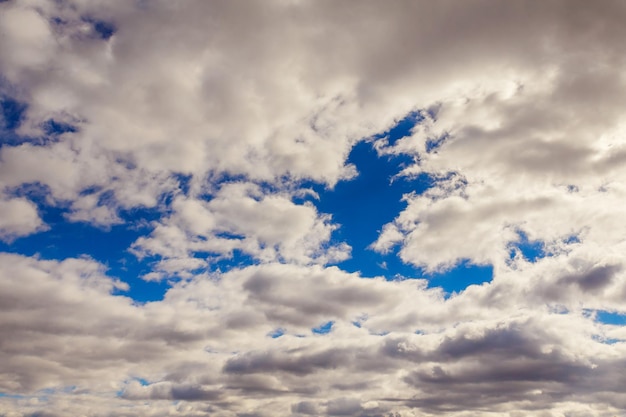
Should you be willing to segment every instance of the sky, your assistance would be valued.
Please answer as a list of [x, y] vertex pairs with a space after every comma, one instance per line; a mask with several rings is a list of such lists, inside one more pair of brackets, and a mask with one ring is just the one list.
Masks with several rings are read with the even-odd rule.
[[545, 0], [389, 1], [355, 0], [0, 0], [0, 417], [125, 416], [243, 417], [310, 416], [385, 417], [451, 416], [613, 417], [626, 410], [626, 102], [626, 2], [618, 1]]

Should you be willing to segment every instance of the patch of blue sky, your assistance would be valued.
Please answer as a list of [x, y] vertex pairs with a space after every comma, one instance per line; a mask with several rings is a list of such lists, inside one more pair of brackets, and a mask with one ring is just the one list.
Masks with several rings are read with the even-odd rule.
[[596, 320], [601, 323], [606, 324], [623, 326], [626, 325], [626, 313], [613, 312], [602, 310], [597, 310], [595, 316]]
[[450, 137], [448, 133], [444, 133], [444, 134], [436, 138], [428, 139], [425, 144], [425, 146], [426, 152], [431, 153], [436, 153], [437, 149], [442, 146], [445, 141]]
[[[377, 238], [383, 226], [392, 221], [406, 206], [406, 202], [402, 201], [402, 196], [409, 193], [421, 194], [433, 185], [433, 179], [425, 174], [415, 178], [395, 177], [407, 164], [413, 162], [412, 157], [405, 155], [380, 157], [372, 145], [372, 141], [362, 141], [352, 149], [347, 162], [355, 165], [359, 173], [356, 178], [338, 183], [332, 191], [311, 183], [310, 187], [319, 195], [319, 201], [309, 197], [321, 213], [332, 213], [334, 223], [339, 223], [340, 227], [333, 236], [336, 241], [344, 241], [352, 246], [352, 254], [351, 258], [338, 264], [341, 268], [350, 272], [360, 272], [364, 277], [383, 276], [389, 280], [412, 278], [428, 278], [431, 287], [442, 287], [446, 293], [460, 292], [470, 285], [478, 285], [493, 280], [493, 267], [489, 265], [474, 265], [467, 261], [463, 261], [450, 270], [442, 273], [428, 274], [422, 269], [402, 262], [398, 255], [399, 247], [385, 254], [380, 254], [368, 248]], [[424, 118], [421, 112], [413, 112], [388, 131], [373, 138], [386, 138], [391, 145], [401, 138], [410, 134], [414, 126]], [[519, 249], [529, 257], [539, 256], [539, 248], [534, 247], [531, 241], [526, 246], [522, 243]]]
[[[213, 258], [209, 267], [209, 271], [216, 272], [226, 272], [233, 269], [240, 269], [249, 266], [259, 264], [259, 261], [252, 256], [238, 249], [235, 249], [227, 256], [220, 255], [219, 258], [215, 259], [215, 255], [206, 253], [206, 258]], [[195, 256], [201, 258], [203, 254], [196, 253]]]
[[117, 30], [117, 28], [114, 23], [96, 19], [86, 16], [81, 19], [85, 22], [91, 24], [94, 32], [100, 39], [104, 40], [108, 40], [114, 35]]
[[71, 132], [69, 133], [77, 132], [78, 128], [71, 124], [54, 120], [55, 119], [49, 119], [45, 121], [42, 127], [46, 135], [55, 136], [65, 133]]
[[373, 136], [373, 139], [386, 139], [388, 144], [392, 146], [398, 140], [411, 135], [413, 128], [422, 121], [424, 120], [424, 116], [421, 111], [413, 111], [408, 114], [402, 119], [397, 122], [394, 126], [387, 131]]
[[383, 226], [392, 221], [406, 206], [406, 202], [402, 201], [402, 196], [411, 192], [422, 193], [432, 185], [432, 181], [426, 174], [415, 178], [395, 177], [402, 169], [405, 164], [413, 161], [409, 156], [387, 156], [379, 157], [371, 142], [364, 141], [359, 143], [352, 149], [347, 162], [355, 165], [359, 175], [351, 180], [339, 182], [332, 190], [312, 183], [311, 188], [319, 195], [319, 199], [304, 197], [312, 202], [320, 212], [332, 214], [333, 222], [341, 226], [332, 235], [336, 241], [348, 243], [352, 248], [352, 257], [338, 265], [351, 273], [359, 271], [365, 276], [383, 275], [394, 276], [401, 272], [394, 267], [400, 267], [403, 273], [412, 273], [411, 269], [398, 264], [394, 256], [379, 254], [368, 248], [377, 238]]
[[17, 133], [26, 115], [28, 109], [28, 105], [6, 95], [0, 96], [0, 147], [5, 146], [15, 146], [27, 142], [36, 145], [45, 145], [49, 143], [57, 141], [61, 134], [65, 133], [78, 132], [78, 127], [72, 124], [56, 120], [51, 118], [42, 123], [41, 128], [43, 132], [43, 136], [34, 137], [24, 136]]
[[[433, 185], [433, 180], [427, 175], [410, 178], [396, 176], [407, 164], [414, 163], [410, 155], [379, 156], [371, 141], [384, 138], [392, 143], [410, 133], [412, 128], [424, 118], [420, 112], [413, 112], [388, 131], [355, 145], [346, 161], [356, 166], [359, 174], [355, 179], [339, 182], [332, 190], [318, 183], [305, 182], [298, 185], [314, 191], [318, 197], [304, 194], [294, 200], [300, 203], [310, 200], [321, 213], [331, 213], [333, 222], [341, 226], [333, 233], [332, 243], [347, 242], [352, 248], [352, 257], [337, 265], [348, 272], [358, 272], [364, 277], [383, 276], [390, 280], [425, 277], [421, 269], [403, 263], [398, 256], [398, 248], [384, 255], [369, 249], [384, 225], [392, 221], [407, 206], [401, 197], [408, 193], [422, 193]], [[65, 216], [70, 208], [61, 205], [51, 206], [46, 203], [46, 190], [35, 183], [14, 191], [15, 195], [25, 196], [37, 204], [40, 213], [49, 230], [18, 239], [10, 244], [0, 242], [0, 250], [30, 256], [37, 254], [44, 259], [62, 259], [86, 255], [107, 266], [109, 275], [119, 278], [128, 283], [131, 289], [124, 294], [139, 302], [160, 300], [167, 289], [167, 283], [147, 282], [140, 277], [150, 272], [160, 258], [156, 257], [138, 259], [127, 250], [133, 242], [150, 230], [150, 222], [159, 219], [165, 214], [174, 194], [163, 195], [161, 207], [153, 209], [134, 209], [118, 213], [124, 222], [105, 229], [94, 227], [86, 223], [69, 223]], [[491, 278], [491, 269], [463, 263], [451, 271], [430, 277], [433, 285], [442, 285], [447, 292], [460, 291], [468, 285], [485, 282]], [[235, 249], [230, 257], [207, 253], [195, 253], [196, 258], [209, 260], [208, 272], [220, 271], [224, 272], [234, 268], [242, 268], [259, 262], [251, 256]], [[201, 197], [210, 201], [213, 193], [226, 183], [246, 181], [245, 176], [217, 173], [208, 177], [215, 186]], [[182, 194], [189, 194], [191, 176], [183, 173], [174, 174]], [[16, 127], [22, 111], [17, 102], [7, 106], [11, 118], [10, 126]], [[72, 126], [50, 121], [47, 132], [51, 135], [73, 130]], [[99, 204], [108, 205], [114, 197], [111, 193], [102, 193]], [[258, 184], [266, 192], [277, 191], [281, 186], [269, 184]], [[99, 193], [101, 188], [84, 189], [84, 194]], [[522, 245], [519, 249], [528, 252], [533, 248]], [[238, 236], [225, 236], [232, 239]]]
[[564, 239], [563, 243], [564, 242], [566, 244], [571, 244], [582, 243], [578, 234], [574, 234]]
[[150, 263], [139, 259], [127, 250], [135, 240], [145, 234], [147, 221], [156, 219], [160, 216], [156, 210], [144, 209], [136, 209], [120, 214], [125, 223], [104, 228], [98, 228], [83, 222], [69, 222], [65, 216], [68, 212], [67, 208], [47, 205], [41, 192], [30, 192], [21, 190], [16, 195], [25, 194], [37, 204], [39, 213], [45, 223], [49, 226], [48, 230], [20, 238], [10, 243], [0, 241], [0, 251], [31, 256], [38, 255], [41, 259], [58, 260], [86, 256], [105, 265], [109, 276], [116, 277], [129, 284], [131, 290], [119, 294], [131, 297], [134, 301], [143, 302], [160, 300], [167, 289], [166, 283], [146, 282], [140, 277], [150, 272]]
[[543, 241], [539, 240], [529, 240], [529, 239], [526, 233], [520, 230], [518, 233], [519, 238], [517, 241], [509, 243], [510, 253], [510, 257], [513, 258], [517, 253], [521, 253], [526, 260], [533, 263], [540, 259], [545, 257], [548, 255], [545, 250], [545, 245]]
[[24, 142], [24, 139], [15, 132], [20, 126], [25, 116], [28, 106], [24, 103], [18, 101], [11, 97], [4, 95], [0, 95], [0, 147], [5, 146], [14, 146]]
[[134, 378], [135, 381], [139, 382], [141, 386], [146, 386], [150, 385], [150, 382], [143, 378]]
[[28, 107], [26, 103], [20, 102], [8, 96], [0, 96], [0, 110], [2, 118], [2, 128], [8, 130], [13, 130], [19, 127], [25, 115], [25, 113]]
[[[130, 380], [138, 382], [140, 385], [145, 387], [146, 386], [150, 385], [150, 382], [145, 379], [139, 377], [135, 377]], [[116, 392], [116, 396], [119, 397], [123, 397], [125, 392], [125, 388], [122, 388]]]
[[324, 323], [317, 327], [311, 329], [312, 333], [317, 334], [327, 334], [331, 331], [334, 324], [334, 322], [333, 321], [329, 321], [325, 323]]
[[[139, 259], [128, 250], [134, 241], [151, 230], [151, 222], [163, 217], [163, 208], [136, 208], [119, 212], [122, 223], [109, 226], [105, 228], [97, 227], [85, 222], [69, 222], [66, 217], [71, 212], [67, 204], [59, 203], [52, 205], [47, 201], [47, 188], [36, 184], [30, 184], [12, 190], [12, 195], [27, 198], [36, 204], [40, 216], [49, 229], [44, 231], [17, 239], [9, 243], [0, 241], [0, 251], [28, 256], [37, 256], [41, 259], [56, 260], [86, 256], [105, 265], [109, 276], [116, 277], [129, 284], [129, 291], [120, 291], [116, 290], [116, 294], [127, 296], [140, 303], [161, 300], [169, 286], [167, 280], [177, 280], [177, 276], [167, 276], [163, 282], [147, 281], [141, 277], [153, 271], [153, 266], [162, 259], [158, 257], [147, 257]], [[224, 272], [234, 268], [242, 268], [259, 262], [239, 250], [234, 250], [227, 258], [216, 254], [199, 252], [192, 255], [200, 259], [207, 259], [211, 261], [209, 268], [198, 272], [217, 271]], [[181, 191], [187, 194], [191, 177], [183, 174], [176, 174]], [[114, 197], [110, 192], [104, 192], [99, 197], [99, 205], [108, 205]], [[82, 196], [102, 192], [100, 186], [83, 190]], [[172, 195], [162, 196], [165, 208], [171, 201]]]
[[20, 399], [26, 398], [25, 397], [25, 396], [17, 394], [13, 394], [2, 392], [0, 392], [0, 398]]
[[188, 195], [190, 190], [192, 175], [181, 173], [173, 173], [172, 175], [173, 177], [178, 183], [179, 190], [185, 195]]
[[611, 345], [622, 342], [624, 341], [622, 339], [612, 338], [607, 338], [596, 335], [592, 335], [592, 339], [600, 343]]
[[281, 328], [278, 328], [268, 333], [267, 336], [268, 336], [274, 339], [279, 338], [285, 334], [285, 330]]
[[249, 181], [246, 175], [240, 174], [235, 174], [227, 172], [213, 172], [213, 171], [208, 174], [208, 181], [212, 184], [218, 184], [214, 189], [218, 189], [224, 184], [230, 183], [245, 182]]
[[476, 265], [471, 263], [467, 260], [464, 260], [451, 269], [445, 272], [427, 275], [423, 276], [428, 279], [430, 288], [437, 287], [441, 287], [446, 292], [448, 296], [454, 293], [459, 293], [471, 285], [480, 285], [484, 283], [489, 282], [493, 279], [493, 265]]

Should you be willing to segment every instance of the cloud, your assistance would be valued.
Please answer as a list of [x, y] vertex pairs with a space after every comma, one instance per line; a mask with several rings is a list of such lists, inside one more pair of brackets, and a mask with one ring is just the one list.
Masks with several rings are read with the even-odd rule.
[[[226, 257], [232, 257], [234, 251], [238, 250], [263, 262], [278, 261], [302, 264], [336, 262], [348, 258], [350, 249], [347, 244], [330, 244], [331, 232], [338, 227], [332, 224], [330, 215], [319, 214], [311, 203], [296, 204], [289, 193], [266, 192], [253, 183], [234, 182], [223, 184], [210, 201], [180, 196], [172, 203], [172, 215], [154, 224], [154, 229], [150, 236], [139, 238], [133, 245], [133, 250], [140, 256], [158, 256], [162, 258], [151, 279], [159, 279], [164, 274], [178, 274], [184, 277], [194, 270], [208, 267], [210, 263]], [[205, 260], [193, 256], [199, 253], [206, 253]]]
[[13, 198], [0, 200], [0, 239], [11, 242], [10, 241], [18, 237], [28, 235], [34, 232], [44, 230], [46, 227], [40, 218], [35, 205], [29, 201], [23, 198]]
[[[3, 288], [1, 332], [12, 337], [3, 337], [2, 391], [21, 393], [15, 398], [2, 397], [3, 408], [24, 414], [44, 409], [60, 414], [91, 407], [90, 415], [106, 415], [131, 406], [137, 411], [148, 400], [157, 414], [180, 413], [235, 415], [266, 407], [278, 414], [320, 412], [331, 415], [385, 415], [391, 411], [409, 415], [414, 408], [433, 414], [488, 408], [502, 412], [524, 410], [531, 415], [542, 408], [581, 410], [585, 403], [604, 403], [608, 408], [621, 406], [623, 343], [602, 344], [603, 327], [584, 314], [554, 314], [548, 309], [516, 304], [507, 315], [502, 307], [475, 304], [481, 298], [475, 292], [490, 293], [491, 285], [476, 287], [447, 300], [411, 280], [390, 282], [347, 274], [334, 267], [275, 265], [254, 266], [217, 276], [197, 276], [170, 289], [163, 300], [140, 305], [115, 292], [126, 289], [125, 284], [105, 276], [102, 266], [89, 259], [70, 259], [60, 262], [4, 254], [1, 259], [0, 284]], [[317, 336], [309, 330], [328, 318], [335, 322], [330, 333]], [[280, 338], [267, 337], [268, 330], [279, 327], [286, 331]], [[180, 401], [174, 411], [167, 411], [171, 400]], [[474, 309], [463, 309], [464, 303], [473, 303]], [[328, 301], [315, 304], [311, 300]]]
[[122, 398], [133, 400], [173, 400], [196, 401], [209, 401], [218, 399], [220, 395], [219, 391], [207, 391], [198, 386], [174, 384], [167, 382], [153, 384], [146, 386], [141, 385], [138, 381], [133, 381], [126, 386], [122, 394]]
[[[0, 253], [0, 415], [175, 416], [331, 415], [335, 416], [496, 415], [520, 416], [569, 415], [612, 416], [626, 406], [624, 369], [625, 327], [601, 322], [600, 311], [623, 315], [626, 287], [623, 209], [625, 200], [624, 6], [620, 1], [589, 2], [553, 1], [382, 2], [274, 1], [241, 4], [225, 1], [25, 1], [0, 1], [0, 98], [19, 106], [19, 112], [3, 111], [0, 151], [0, 237], [9, 251], [27, 250], [11, 243], [59, 224], [46, 225], [40, 214], [50, 207], [60, 211], [63, 221], [128, 230], [132, 223], [149, 224], [128, 247], [111, 247], [109, 254], [129, 250], [140, 260], [144, 280], [164, 281], [164, 299], [140, 304], [125, 295], [130, 285], [93, 258]], [[391, 272], [396, 254], [415, 278], [390, 280], [342, 270], [353, 243], [315, 195], [359, 174], [347, 160], [351, 150], [361, 140], [369, 140], [381, 157], [403, 156], [402, 176], [426, 175], [430, 189], [404, 195], [405, 206], [370, 245]], [[493, 266], [493, 280], [449, 295], [419, 275], [447, 271], [460, 263]], [[379, 137], [409, 113], [419, 121], [403, 139]], [[524, 254], [528, 241], [543, 248], [536, 258]], [[312, 331], [331, 321], [328, 333]]]

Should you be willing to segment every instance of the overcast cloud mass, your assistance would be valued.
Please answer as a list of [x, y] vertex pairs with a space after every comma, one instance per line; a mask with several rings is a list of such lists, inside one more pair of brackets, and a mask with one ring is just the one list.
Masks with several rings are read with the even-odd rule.
[[626, 395], [626, 2], [559, 0], [374, 1], [288, 0], [248, 1], [160, 0], [3, 0], [0, 7], [0, 417], [121, 416], [301, 417], [310, 416], [395, 417], [442, 416], [575, 417], [624, 415]]

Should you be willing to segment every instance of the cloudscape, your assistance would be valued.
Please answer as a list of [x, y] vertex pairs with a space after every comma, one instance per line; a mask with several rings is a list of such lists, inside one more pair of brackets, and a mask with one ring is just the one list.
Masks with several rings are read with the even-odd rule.
[[626, 1], [410, 0], [2, 0], [0, 8], [0, 417], [122, 416], [273, 417], [337, 416], [372, 417], [464, 416], [553, 417], [620, 416], [626, 404]]

